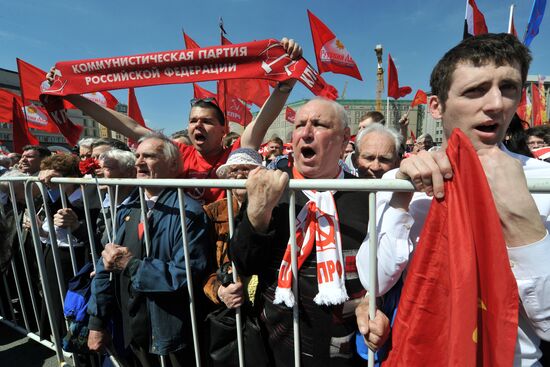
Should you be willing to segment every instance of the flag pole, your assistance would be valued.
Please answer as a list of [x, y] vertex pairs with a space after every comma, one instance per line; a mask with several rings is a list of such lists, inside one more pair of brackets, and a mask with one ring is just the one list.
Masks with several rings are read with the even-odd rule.
[[386, 113], [386, 126], [391, 127], [390, 123], [389, 106], [389, 96], [387, 96]]
[[509, 23], [508, 26], [508, 33], [511, 34], [512, 32], [512, 24], [513, 20], [514, 6], [516, 5], [512, 4], [510, 7]]

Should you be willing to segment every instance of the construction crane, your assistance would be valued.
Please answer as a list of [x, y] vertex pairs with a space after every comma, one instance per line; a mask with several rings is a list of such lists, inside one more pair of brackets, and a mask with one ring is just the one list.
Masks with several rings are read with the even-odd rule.
[[383, 49], [381, 44], [379, 44], [374, 48], [377, 58], [378, 65], [377, 68], [377, 73], [376, 96], [376, 111], [382, 111], [382, 94], [384, 90], [384, 71], [382, 67], [382, 59]]
[[345, 81], [345, 82], [341, 95], [339, 99], [345, 99], [345, 97], [347, 89], [348, 81]]

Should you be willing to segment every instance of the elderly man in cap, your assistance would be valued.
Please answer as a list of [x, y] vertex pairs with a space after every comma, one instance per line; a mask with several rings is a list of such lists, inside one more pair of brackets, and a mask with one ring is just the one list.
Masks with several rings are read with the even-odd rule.
[[[276, 367], [293, 365], [292, 307], [297, 301], [300, 307], [300, 330], [301, 360], [303, 366], [352, 366], [358, 363], [354, 346], [356, 327], [355, 308], [365, 292], [359, 281], [355, 265], [355, 256], [366, 231], [368, 219], [368, 200], [366, 192], [324, 191], [305, 190], [296, 192], [297, 232], [289, 233], [289, 193], [286, 189], [289, 177], [296, 179], [346, 179], [354, 177], [342, 170], [338, 163], [350, 137], [346, 111], [335, 101], [317, 98], [308, 102], [297, 112], [292, 139], [295, 166], [284, 171], [253, 169], [246, 184], [248, 200], [243, 206], [240, 222], [231, 241], [230, 253], [241, 275], [258, 274], [261, 295], [262, 319], [268, 332], [269, 340]], [[299, 249], [298, 264], [299, 299], [293, 298], [289, 238], [295, 235]]]

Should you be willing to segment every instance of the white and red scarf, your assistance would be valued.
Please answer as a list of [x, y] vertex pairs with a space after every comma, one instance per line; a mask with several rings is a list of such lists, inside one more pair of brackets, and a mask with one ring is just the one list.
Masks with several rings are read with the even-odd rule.
[[[72, 140], [79, 139], [74, 132], [75, 126], [67, 117], [60, 99], [53, 97], [117, 89], [218, 80], [246, 78], [282, 81], [296, 78], [315, 94], [334, 99], [338, 96], [336, 89], [324, 81], [317, 71], [304, 59], [292, 60], [288, 55], [279, 41], [271, 39], [261, 41], [204, 48], [168, 51], [126, 56], [60, 62], [56, 63], [54, 80], [51, 87], [43, 82], [41, 100], [50, 115], [65, 137]], [[71, 145], [77, 142], [71, 141]]]
[[[299, 270], [312, 251], [314, 246], [317, 260], [317, 278], [319, 293], [314, 297], [314, 302], [319, 305], [335, 305], [343, 303], [349, 298], [345, 286], [345, 278], [342, 251], [342, 243], [339, 224], [339, 219], [332, 191], [319, 192], [312, 190], [302, 190], [309, 200], [299, 213], [297, 217], [296, 230], [296, 243], [298, 250], [297, 266]], [[289, 307], [293, 307], [295, 300], [292, 292], [291, 245], [289, 240], [279, 271], [278, 284], [276, 289], [274, 303], [278, 304], [283, 303]], [[297, 171], [293, 168], [293, 178], [303, 178]], [[336, 179], [341, 179], [345, 176], [341, 169]]]

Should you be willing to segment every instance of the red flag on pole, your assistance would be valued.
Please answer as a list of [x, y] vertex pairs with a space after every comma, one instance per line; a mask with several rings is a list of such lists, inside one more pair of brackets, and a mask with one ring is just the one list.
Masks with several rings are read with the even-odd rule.
[[355, 62], [343, 44], [325, 24], [310, 11], [307, 10], [314, 46], [318, 69], [319, 73], [331, 71], [338, 74], [344, 74], [362, 80], [362, 78]]
[[[249, 109], [240, 100], [235, 97], [228, 94], [227, 97], [227, 110], [226, 117], [228, 121], [234, 122], [239, 124], [243, 126], [251, 122], [253, 117]], [[217, 95], [201, 87], [195, 83], [193, 83], [194, 91], [194, 98], [202, 99], [207, 98], [216, 98], [216, 104], [219, 104], [218, 100]], [[223, 112], [223, 108], [218, 105], [222, 110]]]
[[41, 87], [42, 83], [46, 83], [46, 72], [18, 58], [17, 59], [17, 63], [19, 75], [21, 92], [22, 98], [25, 100], [40, 101]]
[[392, 350], [385, 366], [512, 366], [517, 337], [519, 297], [516, 281], [511, 270], [500, 221], [487, 180], [476, 153], [468, 138], [460, 130], [455, 129], [449, 141], [447, 152], [453, 171], [453, 179], [445, 182], [445, 197], [442, 201], [432, 200], [431, 207], [412, 260], [409, 266], [392, 333]]
[[421, 104], [427, 104], [427, 96], [425, 92], [423, 90], [419, 89], [418, 89], [413, 100], [411, 104], [411, 108]]
[[538, 86], [531, 82], [532, 109], [533, 122], [533, 126], [537, 126], [542, 125], [543, 121], [543, 116], [542, 118], [543, 113], [542, 109], [541, 96], [540, 91]]
[[27, 124], [27, 121], [23, 115], [22, 108], [20, 104], [18, 103], [17, 98], [13, 98], [12, 103], [12, 114], [13, 143], [14, 151], [18, 153], [22, 153], [23, 149], [22, 148], [26, 145], [39, 145], [39, 140], [33, 135], [32, 135]]
[[4, 89], [0, 89], [0, 122], [13, 122], [13, 99], [16, 99], [19, 104], [22, 105], [21, 97], [9, 91]]
[[466, 8], [465, 21], [464, 26], [463, 39], [473, 36], [488, 33], [488, 28], [487, 28], [484, 16], [478, 8], [474, 0], [467, 0], [466, 4]]
[[[229, 79], [225, 81], [227, 95], [229, 94], [245, 101], [248, 103], [252, 103], [260, 107], [265, 103], [270, 94], [269, 89], [269, 83], [267, 80], [259, 79]], [[232, 44], [227, 38], [221, 35], [222, 45], [230, 45]]]
[[392, 59], [390, 54], [388, 54], [388, 96], [393, 98], [398, 99], [407, 95], [411, 93], [412, 89], [409, 86], [399, 87], [398, 75], [397, 70]]
[[187, 49], [200, 48], [200, 46], [190, 37], [182, 30], [183, 35], [185, 47]]
[[[128, 116], [134, 120], [140, 125], [147, 128], [140, 109], [135, 93], [134, 88], [128, 88], [128, 113], [127, 111]], [[131, 139], [128, 140], [128, 146], [134, 146], [138, 144]]]
[[289, 122], [290, 123], [294, 123], [295, 119], [296, 112], [291, 108], [287, 106], [285, 112], [285, 120]]
[[[209, 91], [204, 88], [200, 87], [197, 83], [193, 83], [194, 94], [194, 98], [199, 99], [211, 98], [215, 98], [216, 100], [217, 95]], [[219, 103], [219, 101], [216, 102]]]

